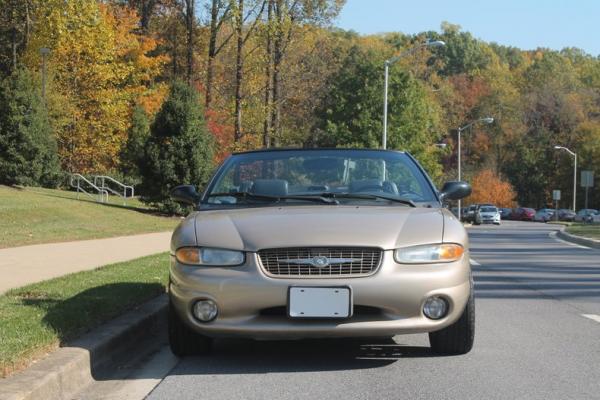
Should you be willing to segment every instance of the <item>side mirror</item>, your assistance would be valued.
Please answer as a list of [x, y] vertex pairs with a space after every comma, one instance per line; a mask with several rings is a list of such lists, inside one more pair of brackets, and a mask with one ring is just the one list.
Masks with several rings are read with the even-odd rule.
[[457, 200], [461, 199], [470, 195], [472, 191], [470, 184], [466, 182], [462, 181], [451, 181], [445, 183], [440, 193], [440, 201], [453, 200]]
[[171, 198], [176, 202], [195, 206], [201, 200], [201, 196], [196, 190], [196, 188], [192, 185], [181, 185], [174, 188], [171, 192]]

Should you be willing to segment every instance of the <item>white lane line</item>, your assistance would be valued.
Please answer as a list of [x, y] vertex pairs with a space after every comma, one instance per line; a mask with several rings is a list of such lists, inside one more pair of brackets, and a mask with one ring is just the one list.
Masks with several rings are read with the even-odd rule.
[[481, 266], [481, 264], [473, 259], [471, 257], [470, 260], [470, 264], [476, 266]]
[[557, 237], [557, 233], [555, 232], [551, 232], [548, 236], [557, 241], [574, 247], [579, 247], [577, 248], [592, 250], [590, 249], [592, 248], [581, 245], [563, 240]]
[[589, 319], [593, 320], [599, 323], [600, 323], [600, 315], [590, 314], [581, 314], [581, 316], [582, 316]]

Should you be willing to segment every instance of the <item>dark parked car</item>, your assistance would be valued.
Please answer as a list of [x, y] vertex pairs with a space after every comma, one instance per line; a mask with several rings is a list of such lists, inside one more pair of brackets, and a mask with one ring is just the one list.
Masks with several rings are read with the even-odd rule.
[[514, 209], [513, 210], [513, 211], [510, 219], [514, 220], [523, 221], [533, 221], [536, 211], [531, 208], [519, 207]]
[[571, 222], [575, 220], [574, 219], [576, 215], [572, 210], [568, 209], [559, 209], [558, 212], [558, 219], [561, 221], [567, 221]]
[[475, 204], [471, 205], [470, 205], [463, 214], [463, 219], [465, 222], [469, 222], [474, 223], [475, 213], [477, 209], [477, 205]]
[[511, 212], [512, 214], [512, 209], [510, 208], [499, 208], [501, 219], [505, 220], [510, 218]]

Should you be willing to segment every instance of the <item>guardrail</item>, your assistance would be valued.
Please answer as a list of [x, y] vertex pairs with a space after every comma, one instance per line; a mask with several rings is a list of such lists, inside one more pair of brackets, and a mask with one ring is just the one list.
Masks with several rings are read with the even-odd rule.
[[[124, 204], [126, 204], [126, 199], [134, 197], [134, 187], [130, 185], [126, 185], [109, 176], [97, 175], [93, 177], [94, 185], [113, 194], [123, 198]], [[115, 185], [119, 187], [119, 190], [116, 190], [108, 185], [107, 182]]]
[[[106, 189], [98, 187], [95, 183], [93, 183], [80, 174], [76, 173], [70, 175], [70, 186], [77, 190], [77, 199], [79, 199], [80, 193], [84, 193], [91, 198], [102, 203], [108, 202], [108, 197], [109, 193]], [[98, 193], [93, 194], [88, 191], [84, 188], [87, 184], [88, 190], [93, 189]]]

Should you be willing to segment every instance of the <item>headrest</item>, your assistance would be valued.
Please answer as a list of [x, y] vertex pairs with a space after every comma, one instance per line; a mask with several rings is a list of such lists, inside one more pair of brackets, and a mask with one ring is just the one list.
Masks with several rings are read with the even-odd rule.
[[288, 193], [288, 181], [279, 179], [256, 179], [252, 188], [252, 193], [273, 196], [286, 196]]

